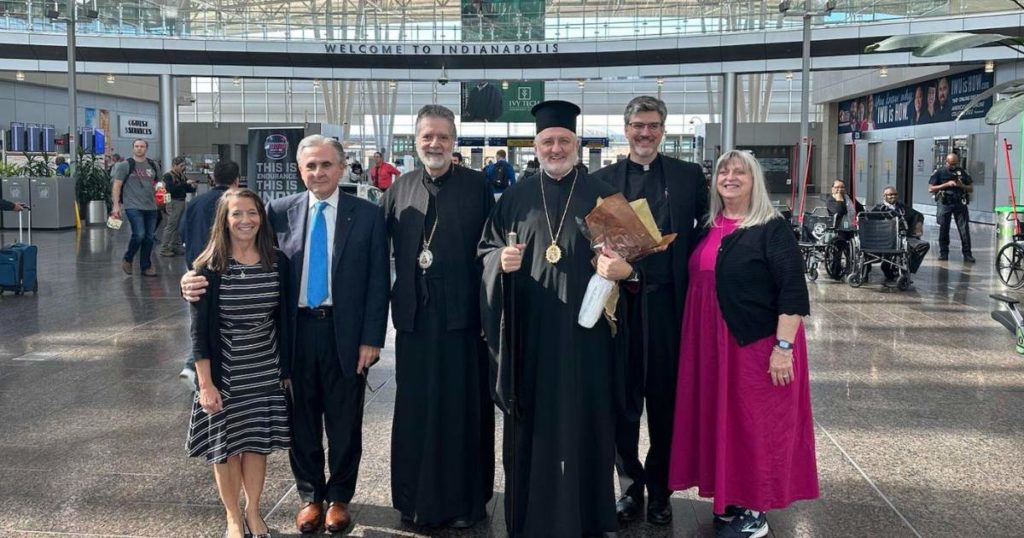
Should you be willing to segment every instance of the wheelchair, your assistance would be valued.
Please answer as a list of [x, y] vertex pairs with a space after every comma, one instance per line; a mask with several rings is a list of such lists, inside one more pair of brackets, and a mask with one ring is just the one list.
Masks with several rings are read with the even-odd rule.
[[1024, 234], [1014, 234], [1013, 241], [1000, 248], [996, 256], [996, 271], [1000, 280], [1004, 285], [1013, 289], [1019, 289], [1024, 286]]
[[1003, 294], [990, 294], [990, 298], [1005, 304], [1009, 310], [996, 310], [991, 312], [991, 318], [998, 322], [1015, 335], [1016, 339], [1015, 349], [1018, 354], [1024, 354], [1024, 318], [1018, 308], [1019, 301]]
[[811, 281], [817, 280], [819, 273], [818, 267], [823, 264], [829, 277], [835, 280], [841, 280], [849, 271], [852, 252], [850, 247], [854, 236], [851, 230], [837, 230], [835, 223], [836, 218], [829, 215], [825, 207], [816, 207], [812, 211], [804, 213], [803, 225], [799, 232], [798, 243], [804, 262], [804, 272]]
[[852, 267], [847, 278], [848, 284], [856, 289], [866, 282], [869, 268], [873, 265], [895, 269], [897, 277], [896, 287], [903, 292], [910, 288], [910, 262], [911, 256], [906, 225], [903, 219], [888, 211], [866, 211], [858, 214], [858, 235], [852, 259]]

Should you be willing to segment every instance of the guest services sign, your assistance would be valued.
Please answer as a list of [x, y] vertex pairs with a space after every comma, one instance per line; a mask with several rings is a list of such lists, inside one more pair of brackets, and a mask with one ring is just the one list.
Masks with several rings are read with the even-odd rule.
[[157, 122], [156, 117], [121, 114], [119, 117], [119, 137], [129, 139], [152, 139], [156, 138]]

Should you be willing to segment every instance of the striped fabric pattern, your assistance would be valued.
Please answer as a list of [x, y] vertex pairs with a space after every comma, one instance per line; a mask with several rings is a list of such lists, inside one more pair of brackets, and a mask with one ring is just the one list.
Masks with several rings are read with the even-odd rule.
[[275, 450], [287, 450], [291, 443], [287, 403], [284, 391], [281, 387], [275, 315], [280, 294], [276, 264], [271, 271], [264, 271], [260, 265], [243, 265], [232, 260], [228, 271], [222, 276], [219, 307], [222, 357], [220, 394], [225, 408], [220, 412], [209, 416], [200, 406], [197, 392], [194, 399], [188, 435], [187, 450], [190, 457], [205, 456], [208, 463], [224, 463], [229, 457], [245, 452], [267, 454]]

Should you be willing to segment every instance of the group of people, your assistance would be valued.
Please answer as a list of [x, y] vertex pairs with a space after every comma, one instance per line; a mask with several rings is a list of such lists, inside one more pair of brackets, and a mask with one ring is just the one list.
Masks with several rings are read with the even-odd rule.
[[[287, 448], [301, 501], [295, 521], [298, 532], [343, 532], [348, 526], [362, 448], [361, 425], [367, 372], [381, 356], [389, 310], [395, 330], [396, 391], [391, 448], [391, 501], [408, 525], [465, 529], [483, 521], [494, 489], [494, 404], [502, 411], [505, 526], [511, 537], [602, 536], [641, 517], [659, 526], [672, 522], [671, 491], [697, 487], [699, 495], [712, 498], [718, 536], [762, 537], [769, 531], [765, 513], [818, 495], [806, 345], [801, 318], [810, 312], [797, 242], [769, 199], [763, 171], [749, 153], [728, 150], [718, 161], [710, 192], [700, 167], [659, 153], [668, 110], [660, 99], [640, 95], [623, 111], [629, 158], [591, 174], [578, 165], [577, 105], [551, 100], [535, 105], [537, 172], [508, 186], [496, 201], [486, 174], [453, 164], [456, 129], [454, 112], [436, 104], [419, 109], [414, 141], [423, 168], [401, 174], [386, 191], [382, 208], [338, 190], [346, 159], [340, 142], [314, 134], [300, 141], [296, 157], [306, 191], [267, 203], [248, 191], [226, 188], [217, 201], [208, 240], [181, 282], [182, 296], [192, 303], [192, 340], [198, 383], [189, 428], [188, 453], [212, 463], [231, 538], [270, 533], [258, 509], [268, 453]], [[616, 194], [647, 201], [660, 232], [677, 234], [675, 241], [641, 260], [628, 261], [609, 248], [592, 245], [579, 224], [601, 198]], [[595, 273], [619, 286], [618, 307], [589, 329], [575, 322], [589, 281]], [[646, 407], [651, 446], [645, 458], [639, 454], [640, 420]], [[616, 501], [612, 468], [618, 472], [622, 496]]]
[[111, 171], [112, 184], [112, 217], [127, 220], [131, 231], [131, 238], [120, 265], [123, 272], [128, 275], [134, 274], [134, 258], [138, 253], [140, 270], [143, 276], [155, 277], [159, 274], [153, 264], [152, 256], [158, 227], [162, 219], [164, 223], [160, 254], [168, 258], [185, 254], [183, 239], [181, 232], [188, 194], [196, 192], [196, 182], [187, 178], [185, 174], [187, 160], [180, 156], [173, 159], [169, 170], [161, 178], [158, 164], [147, 156], [148, 142], [142, 138], [133, 142], [133, 157], [115, 163]]

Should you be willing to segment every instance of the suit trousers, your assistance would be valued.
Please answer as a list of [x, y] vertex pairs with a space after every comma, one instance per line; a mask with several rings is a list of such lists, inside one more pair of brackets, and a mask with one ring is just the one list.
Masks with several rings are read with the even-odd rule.
[[[668, 485], [668, 472], [675, 404], [680, 322], [674, 314], [674, 294], [671, 284], [645, 289], [647, 311], [642, 313], [639, 294], [624, 293], [629, 309], [630, 333], [626, 409], [619, 413], [616, 429], [616, 468], [622, 492], [642, 502], [645, 486], [651, 499], [666, 500], [671, 494]], [[650, 444], [644, 463], [640, 463], [639, 452], [640, 422], [645, 400]], [[644, 347], [647, 351], [646, 367], [644, 363]], [[643, 324], [645, 320], [647, 325], [645, 338]]]
[[[365, 387], [365, 377], [353, 373], [344, 376], [338, 357], [333, 318], [329, 317], [320, 320], [300, 313], [297, 322], [295, 355], [292, 364], [292, 429], [293, 445], [290, 454], [290, 462], [300, 498], [306, 502], [350, 502], [354, 493], [362, 451], [361, 436]], [[323, 446], [323, 435], [325, 428], [328, 441], [327, 462], [330, 475], [326, 480], [324, 474], [325, 454]]]

